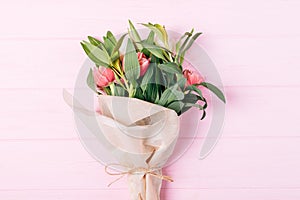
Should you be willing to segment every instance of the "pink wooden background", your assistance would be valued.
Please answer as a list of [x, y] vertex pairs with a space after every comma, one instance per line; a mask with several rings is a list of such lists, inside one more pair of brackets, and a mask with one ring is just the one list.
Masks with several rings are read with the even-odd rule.
[[227, 199], [236, 200], [295, 200], [300, 198], [300, 114], [299, 110], [300, 94], [300, 62], [299, 58], [300, 46], [300, 30], [299, 25], [300, 11], [300, 0], [253, 0], [249, 1], [195, 0], [191, 1], [183, 0], [164, 1], [158, 0], [147, 1], [135, 0], [124, 1], [110, 0], [103, 1], [95, 0], [43, 0], [11, 0], [7, 1], [1, 0], [0, 5], [0, 137], [0, 200], [75, 200], [126, 199], [127, 191], [125, 178], [107, 189], [107, 184], [114, 179], [105, 174], [102, 166], [91, 158], [82, 146], [75, 131], [72, 113], [62, 100], [62, 88], [72, 88], [79, 68], [86, 58], [78, 42], [88, 35], [102, 35], [109, 29], [116, 33], [124, 32], [128, 18], [135, 22], [159, 22], [173, 30], [183, 32], [193, 27], [205, 33], [198, 42], [207, 52], [214, 61], [224, 82], [228, 100], [225, 125], [222, 137], [212, 154], [206, 160], [198, 161], [200, 138], [196, 139], [195, 143], [179, 161], [164, 171], [175, 179], [175, 183], [163, 185], [163, 199], [172, 200], [192, 199], [213, 200]]

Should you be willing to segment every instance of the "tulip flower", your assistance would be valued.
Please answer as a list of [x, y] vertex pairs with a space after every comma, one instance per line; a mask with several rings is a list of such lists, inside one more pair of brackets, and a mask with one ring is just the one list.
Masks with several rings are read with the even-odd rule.
[[[140, 67], [140, 76], [143, 76], [146, 72], [150, 64], [150, 62], [151, 58], [147, 58], [146, 55], [140, 52], [138, 52], [137, 55]], [[125, 58], [122, 54], [120, 57], [120, 58], [122, 62], [123, 72], [124, 70], [124, 64]]]
[[94, 69], [93, 73], [94, 77], [94, 80], [96, 84], [100, 89], [106, 87], [112, 82], [115, 80], [114, 71], [113, 73], [112, 69], [103, 67], [99, 67], [98, 69]]
[[204, 81], [203, 80], [203, 79], [198, 73], [190, 71], [191, 70], [185, 69], [183, 72], [184, 77], [187, 79], [187, 85], [199, 84]]
[[140, 76], [143, 76], [146, 72], [150, 64], [150, 58], [147, 59], [145, 55], [146, 54], [144, 54], [140, 52], [138, 52], [137, 55], [140, 66]]

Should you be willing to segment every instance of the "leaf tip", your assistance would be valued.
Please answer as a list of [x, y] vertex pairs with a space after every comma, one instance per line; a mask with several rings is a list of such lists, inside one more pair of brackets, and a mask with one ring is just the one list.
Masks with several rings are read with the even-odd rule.
[[129, 19], [128, 18], [128, 22], [131, 28], [132, 27], [134, 26], [131, 20]]

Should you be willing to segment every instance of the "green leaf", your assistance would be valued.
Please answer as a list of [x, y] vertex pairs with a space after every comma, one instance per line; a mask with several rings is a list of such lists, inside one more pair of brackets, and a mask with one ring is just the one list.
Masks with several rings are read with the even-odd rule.
[[126, 90], [122, 87], [118, 85], [115, 85], [114, 90], [115, 88], [114, 94], [115, 92], [115, 96], [126, 96]]
[[90, 69], [88, 74], [87, 78], [86, 82], [87, 80], [87, 84], [93, 91], [97, 92], [96, 87], [94, 80], [93, 71], [94, 70]]
[[172, 74], [182, 74], [182, 72], [178, 66], [174, 63], [173, 62], [169, 62], [167, 63], [159, 64], [158, 67], [159, 68], [164, 71]]
[[160, 69], [155, 65], [154, 70], [154, 75], [153, 79], [154, 77], [155, 88], [156, 86], [155, 91], [157, 92], [153, 93], [152, 92], [152, 96], [155, 100], [156, 105], [157, 104], [162, 94], [165, 91], [166, 87], [165, 89], [166, 85], [166, 82], [164, 82], [163, 75]]
[[88, 36], [88, 40], [91, 41], [89, 42], [95, 46], [99, 46], [102, 42], [99, 40], [91, 36]]
[[127, 34], [127, 33], [123, 35], [122, 35], [118, 41], [117, 42], [112, 52], [112, 56], [113, 55], [117, 52], [118, 52], [122, 44], [124, 39]]
[[109, 88], [112, 96], [116, 96], [115, 91], [115, 84], [113, 83], [111, 84], [106, 88]]
[[119, 76], [116, 72], [116, 69], [114, 68], [111, 69], [115, 72], [114, 73], [116, 84], [117, 84], [123, 87], [125, 87], [121, 80], [120, 80]]
[[158, 104], [158, 103], [160, 99], [160, 95], [161, 97], [160, 93], [161, 94], [159, 90], [159, 88], [156, 84], [156, 93], [154, 93], [152, 94], [153, 98], [154, 100], [155, 98], [154, 103], [157, 104]]
[[135, 43], [137, 48], [138, 48], [139, 51], [141, 51], [143, 47], [142, 46], [142, 45], [135, 42], [140, 42], [141, 40], [141, 38], [139, 34], [133, 24], [130, 20], [129, 21], [128, 19], [130, 28], [129, 31], [130, 29], [129, 34], [131, 38], [132, 38], [134, 43]]
[[104, 92], [108, 95], [112, 95], [112, 91], [111, 91], [110, 87], [106, 87], [102, 88]]
[[104, 44], [105, 43], [100, 43], [98, 47], [102, 50], [103, 50], [103, 51], [110, 60], [110, 56], [108, 50]]
[[184, 90], [187, 80], [183, 75], [184, 74], [176, 74], [177, 80], [177, 82], [179, 86], [182, 90]]
[[190, 92], [186, 94], [185, 95], [185, 96], [183, 100], [182, 101], [185, 105], [183, 109], [182, 110], [181, 114], [185, 112], [191, 108], [192, 107], [196, 107], [194, 106], [198, 101], [199, 100], [204, 101], [205, 104], [202, 106], [200, 106], [202, 105], [196, 106], [197, 107], [201, 110], [203, 110], [207, 108], [207, 104], [205, 99], [203, 99], [199, 96], [196, 94]]
[[187, 32], [182, 36], [181, 37], [176, 44], [176, 55], [179, 53], [181, 42], [184, 38], [184, 37], [189, 36], [191, 36], [191, 33], [189, 32]]
[[145, 42], [149, 44], [153, 44], [154, 42], [154, 32], [152, 31], [151, 30]]
[[[151, 30], [146, 40], [141, 41], [141, 44], [145, 43], [151, 45], [155, 44], [154, 43], [154, 32], [152, 31]], [[143, 48], [141, 52], [145, 54], [147, 57], [151, 57], [151, 52], [150, 52], [145, 48]]]
[[195, 107], [201, 110], [203, 110], [203, 107], [200, 105], [196, 103], [186, 103], [184, 104], [188, 107]]
[[155, 73], [154, 80], [156, 81], [154, 81], [158, 86], [158, 87], [162, 89], [163, 91], [159, 90], [160, 94], [162, 94], [162, 93], [165, 89], [165, 88], [167, 84], [163, 76], [163, 74], [161, 70], [157, 67], [157, 63], [155, 66]]
[[139, 99], [144, 100], [143, 92], [141, 88], [139, 88], [141, 87], [137, 88], [135, 92], [134, 97]]
[[159, 24], [154, 24], [155, 27], [161, 32], [163, 40], [162, 38], [162, 40], [164, 43], [166, 48], [170, 47], [169, 46], [168, 41], [168, 35], [166, 29], [165, 31], [165, 27]]
[[207, 102], [205, 98], [201, 99], [199, 96], [198, 99], [204, 102], [203, 109], [206, 109], [207, 107]]
[[217, 87], [210, 83], [204, 82], [203, 82], [199, 84], [205, 87], [215, 94], [217, 97], [225, 103], [226, 103], [225, 97], [221, 90], [217, 88]]
[[172, 90], [169, 88], [165, 90], [162, 95], [158, 103], [158, 104], [163, 106], [167, 105], [169, 97], [172, 95]]
[[203, 32], [199, 32], [197, 33], [192, 37], [187, 45], [184, 50], [185, 53], [190, 47], [191, 47], [193, 43], [202, 33]]
[[[194, 42], [194, 41], [203, 33], [199, 32], [197, 33], [193, 36], [192, 37], [193, 38], [189, 39], [190, 37], [190, 36], [187, 37], [184, 43], [180, 49], [178, 56], [180, 56], [177, 58], [179, 58], [178, 62], [180, 66], [183, 63], [185, 54], [186, 54], [187, 50], [191, 47]], [[189, 43], [188, 41], [189, 40]]]
[[199, 109], [200, 110], [202, 110], [203, 114], [202, 112], [202, 116], [200, 120], [203, 120], [205, 118], [206, 114], [205, 108], [202, 106], [196, 103], [185, 103], [184, 108], [183, 106], [182, 113], [183, 113], [190, 109], [190, 108], [195, 107]]
[[84, 50], [88, 56], [95, 64], [106, 67], [109, 67], [110, 63], [110, 58], [107, 53], [96, 46], [93, 45], [84, 41], [85, 42], [81, 42], [81, 44]]
[[108, 31], [106, 35], [106, 37], [114, 44], [112, 45], [116, 45], [117, 42], [115, 37], [112, 33], [111, 31]]
[[140, 86], [143, 91], [145, 91], [147, 87], [151, 82], [151, 81], [153, 74], [153, 65], [151, 62], [150, 66], [149, 66], [147, 71], [143, 77], [142, 81]]
[[180, 101], [175, 101], [171, 103], [167, 106], [169, 109], [173, 109], [178, 115], [180, 114], [184, 106], [184, 105], [185, 104]]
[[150, 52], [152, 54], [158, 58], [163, 59], [161, 60], [167, 61], [163, 54], [163, 51], [160, 49], [156, 47], [147, 45], [144, 45], [144, 48]]
[[173, 52], [168, 49], [159, 45], [155, 44], [148, 44], [147, 41], [143, 41], [139, 43], [143, 44], [143, 47], [145, 45], [150, 48], [156, 49], [160, 49], [160, 50], [173, 54], [171, 53]]
[[124, 61], [125, 74], [127, 78], [131, 83], [135, 83], [138, 78], [139, 78], [140, 74], [140, 67], [136, 51], [132, 42], [129, 38], [128, 40], [126, 49], [126, 53], [124, 57], [125, 60]]
[[187, 33], [186, 34], [187, 37], [186, 38], [182, 45], [180, 46], [179, 51], [177, 50], [178, 52], [176, 56], [177, 58], [176, 60], [179, 65], [181, 65], [183, 63], [185, 52], [184, 50], [186, 45], [188, 42], [194, 31], [194, 29], [192, 29], [191, 32]]
[[165, 30], [164, 26], [163, 26], [159, 24], [153, 24], [150, 23], [146, 24], [141, 24], [145, 26], [154, 32], [155, 32], [155, 33], [158, 37], [164, 44], [166, 48], [169, 48], [168, 39], [167, 31]]
[[193, 28], [189, 34], [187, 34], [187, 37], [184, 42], [180, 47], [179, 51], [179, 55], [182, 51], [183, 52], [184, 49], [189, 40], [193, 33], [194, 29]]
[[202, 116], [200, 120], [203, 120], [206, 116], [206, 111], [204, 109], [203, 112]]
[[104, 41], [104, 46], [107, 51], [109, 55], [112, 55], [112, 52], [115, 46], [111, 41], [111, 40], [105, 37], [103, 37]]
[[131, 34], [134, 40], [138, 42], [141, 41], [141, 36], [140, 38], [139, 34], [133, 24], [130, 20], [129, 21], [128, 19], [129, 23]]
[[187, 90], [193, 91], [196, 92], [202, 99], [203, 97], [201, 90], [198, 88], [196, 87], [198, 86], [193, 85], [190, 85], [186, 87], [186, 91]]
[[142, 43], [144, 48], [145, 49], [149, 51], [149, 52], [158, 58], [163, 59], [161, 60], [167, 61], [165, 57], [164, 56], [162, 48], [156, 45], [152, 45], [144, 42]]
[[185, 96], [183, 100], [184, 103], [190, 103], [195, 104], [198, 100], [197, 95], [192, 93], [187, 93], [189, 94], [185, 94]]
[[151, 102], [154, 103], [157, 97], [157, 88], [156, 84], [150, 82], [150, 83], [147, 84], [144, 91], [143, 90], [143, 95], [145, 99], [145, 101]]
[[165, 106], [170, 103], [177, 100], [181, 100], [184, 99], [184, 95], [183, 92], [179, 91], [178, 88], [178, 84], [175, 84], [175, 85], [166, 89], [163, 93], [158, 103], [160, 105]]

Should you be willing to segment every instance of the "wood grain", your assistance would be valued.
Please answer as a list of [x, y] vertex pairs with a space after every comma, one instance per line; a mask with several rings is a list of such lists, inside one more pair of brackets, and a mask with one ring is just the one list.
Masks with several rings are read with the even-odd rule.
[[[293, 107], [288, 105], [296, 105], [300, 100], [300, 91], [298, 87], [246, 87], [232, 86], [230, 87], [225, 87], [227, 98], [227, 106], [224, 126], [223, 137], [228, 138], [269, 138], [267, 137], [275, 138], [295, 138], [299, 137], [300, 128], [298, 124], [300, 116], [300, 113]], [[62, 98], [62, 89], [0, 89], [1, 94], [5, 95], [5, 100], [0, 106], [1, 111], [0, 114], [1, 123], [0, 130], [0, 140], [52, 140], [76, 140], [77, 136], [74, 125], [72, 112]], [[201, 122], [202, 131], [205, 132], [210, 126], [208, 119]], [[283, 120], [285, 116], [289, 116], [289, 120]], [[198, 137], [204, 135], [199, 132]], [[210, 113], [207, 114], [209, 119]], [[284, 100], [280, 99], [284, 96]]]
[[[183, 33], [193, 27], [205, 33], [197, 42], [208, 54], [216, 65], [225, 86], [227, 100], [226, 115], [222, 137], [212, 154], [204, 160], [197, 159], [204, 139], [200, 132], [190, 149], [173, 165], [163, 171], [177, 180], [171, 184], [163, 184], [162, 200], [193, 199], [218, 200], [216, 199], [295, 200], [300, 199], [300, 163], [299, 156], [300, 133], [299, 118], [300, 85], [299, 72], [300, 29], [298, 25], [300, 2], [296, 0], [236, 1], [172, 0], [160, 1], [114, 0], [62, 1], [12, 0], [1, 1], [0, 12], [0, 70], [0, 199], [11, 200], [33, 200], [37, 199], [54, 200], [66, 200], [127, 199], [126, 179], [122, 179], [107, 189], [107, 184], [114, 179], [103, 172], [103, 167], [88, 154], [79, 141], [74, 125], [72, 112], [62, 100], [62, 88], [73, 89], [76, 76], [86, 57], [78, 43], [88, 35], [99, 36], [110, 30], [117, 34], [126, 31], [127, 18], [137, 23], [150, 21], [161, 23], [171, 30]], [[204, 120], [201, 131], [205, 132], [209, 125]], [[191, 137], [181, 137], [180, 140], [192, 141]]]
[[[219, 72], [224, 82], [225, 86], [257, 86], [261, 87], [265, 86], [276, 87], [285, 86], [300, 87], [300, 80], [298, 76], [300, 72], [297, 57], [300, 44], [300, 38], [256, 38], [249, 37], [241, 38], [238, 36], [232, 37], [205, 36], [199, 38], [199, 45], [205, 49], [216, 65]], [[74, 83], [80, 69], [87, 58], [84, 54], [79, 43], [84, 37], [76, 39], [68, 40], [61, 40], [55, 39], [11, 41], [11, 40], [0, 41], [2, 47], [0, 51], [1, 60], [0, 61], [1, 71], [0, 88], [57, 88], [70, 88], [74, 87]], [[22, 51], [24, 49], [30, 49], [26, 51]], [[21, 50], [22, 54], [17, 53]], [[206, 41], [210, 41], [208, 45]]]

